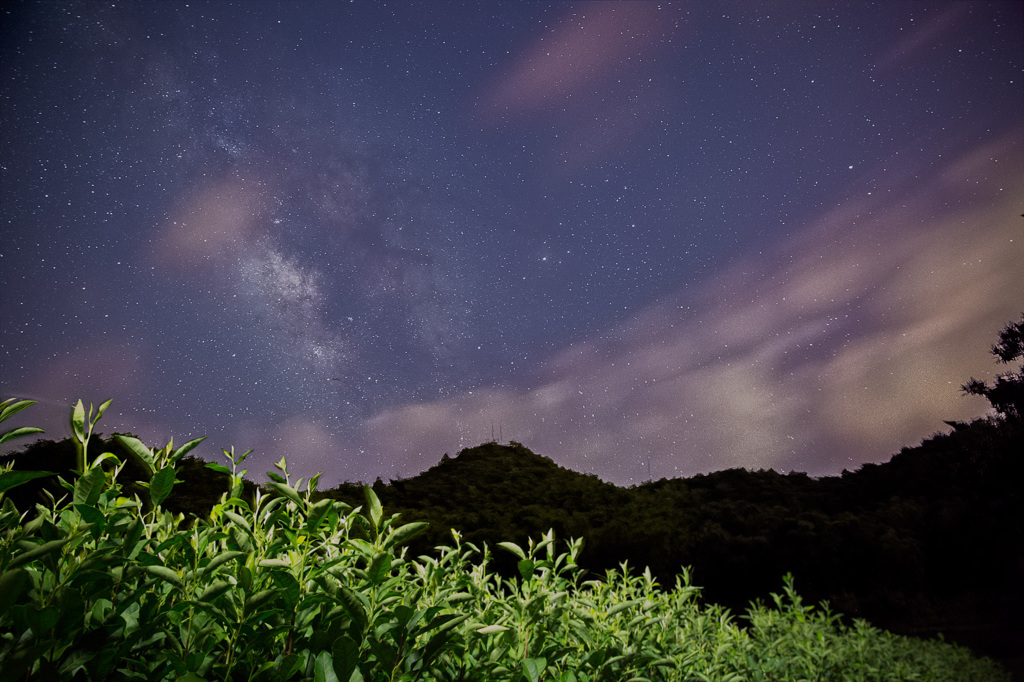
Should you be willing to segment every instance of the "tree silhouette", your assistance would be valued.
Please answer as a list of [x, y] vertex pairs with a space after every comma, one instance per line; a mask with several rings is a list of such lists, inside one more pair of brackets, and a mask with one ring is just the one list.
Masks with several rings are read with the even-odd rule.
[[1019, 418], [1024, 414], [1024, 313], [1020, 322], [1008, 324], [999, 334], [999, 343], [993, 345], [991, 351], [1001, 363], [1006, 364], [1019, 360], [1022, 364], [1017, 370], [999, 374], [991, 385], [972, 377], [962, 388], [965, 393], [984, 396], [998, 413], [1006, 417]]

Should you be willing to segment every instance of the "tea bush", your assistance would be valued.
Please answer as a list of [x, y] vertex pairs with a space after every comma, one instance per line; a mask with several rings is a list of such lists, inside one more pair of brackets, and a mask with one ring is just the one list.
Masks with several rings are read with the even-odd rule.
[[[304, 680], [352, 682], [362, 680], [484, 680], [584, 682], [600, 680], [748, 681], [819, 680], [1001, 680], [1009, 676], [992, 662], [941, 641], [923, 641], [891, 635], [859, 621], [848, 627], [826, 609], [803, 604], [787, 575], [782, 593], [752, 607], [742, 619], [715, 605], [701, 605], [684, 569], [672, 590], [660, 590], [648, 570], [637, 576], [625, 564], [598, 580], [584, 580], [576, 562], [582, 543], [572, 540], [559, 552], [552, 532], [525, 544], [499, 543], [517, 561], [517, 579], [504, 579], [488, 569], [490, 549], [463, 542], [458, 532], [431, 556], [407, 557], [403, 545], [426, 526], [386, 516], [372, 488], [365, 488], [366, 505], [355, 508], [332, 499], [313, 500], [318, 477], [293, 482], [283, 458], [253, 500], [242, 494], [245, 453], [224, 452], [228, 465], [206, 465], [229, 476], [230, 486], [208, 517], [187, 520], [162, 508], [176, 481], [176, 463], [202, 440], [152, 450], [131, 436], [118, 436], [134, 465], [144, 470], [143, 494], [126, 495], [117, 478], [125, 463], [107, 452], [89, 461], [88, 442], [109, 401], [96, 410], [75, 404], [70, 423], [80, 456], [75, 481], [59, 480], [65, 496], [37, 506], [31, 521], [3, 493], [46, 472], [0, 471], [0, 680]], [[10, 400], [0, 404], [0, 422], [32, 403]], [[0, 442], [34, 431], [19, 429], [0, 435]]]

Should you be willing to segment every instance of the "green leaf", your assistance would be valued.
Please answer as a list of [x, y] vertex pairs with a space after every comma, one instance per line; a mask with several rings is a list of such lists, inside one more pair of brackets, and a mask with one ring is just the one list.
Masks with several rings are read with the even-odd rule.
[[424, 531], [430, 525], [426, 522], [413, 522], [402, 526], [398, 528], [389, 536], [384, 544], [385, 549], [399, 546]]
[[0, 402], [0, 422], [4, 421], [13, 415], [30, 406], [36, 404], [36, 401], [26, 400], [17, 401], [13, 398]]
[[492, 634], [500, 632], [508, 631], [510, 628], [500, 625], [493, 624], [478, 629], [475, 631], [479, 634]]
[[99, 408], [96, 416], [92, 423], [97, 423], [104, 413], [111, 404], [113, 399], [109, 399], [102, 404]]
[[7, 613], [12, 605], [16, 602], [18, 598], [25, 589], [31, 582], [29, 574], [24, 569], [16, 568], [4, 572], [0, 577], [0, 613]]
[[229, 590], [233, 588], [233, 583], [227, 580], [219, 580], [208, 586], [196, 600], [202, 603], [208, 603], [212, 601]]
[[429, 667], [433, 661], [445, 647], [452, 637], [452, 633], [444, 630], [440, 630], [432, 636], [425, 646], [418, 647], [416, 653], [420, 654], [421, 658], [418, 664], [425, 667]]
[[73, 407], [70, 422], [73, 434], [79, 443], [84, 442], [85, 438], [85, 413], [84, 406], [80, 398]]
[[128, 552], [128, 558], [134, 560], [146, 542], [142, 541], [142, 534], [144, 530], [144, 524], [140, 518], [136, 516], [123, 536], [123, 546]]
[[57, 622], [60, 616], [60, 611], [54, 606], [47, 606], [42, 608], [32, 608], [27, 612], [29, 624], [34, 634], [37, 638], [41, 638], [44, 633], [52, 629]]
[[391, 670], [396, 668], [398, 663], [398, 652], [396, 647], [375, 637], [367, 638], [367, 644], [370, 650], [381, 666], [385, 670]]
[[199, 445], [207, 437], [201, 437], [188, 442], [176, 450], [171, 456], [169, 460], [169, 464], [174, 464], [189, 452]]
[[298, 603], [301, 592], [301, 588], [296, 578], [290, 572], [276, 571], [270, 575], [274, 581], [281, 590], [281, 593], [287, 602], [289, 610], [295, 607]]
[[224, 465], [213, 463], [206, 463], [205, 467], [219, 473], [230, 475], [232, 474], [232, 470]]
[[642, 602], [639, 600], [628, 600], [614, 605], [607, 611], [606, 615], [609, 617], [613, 616], [622, 611], [630, 608]]
[[95, 507], [82, 504], [73, 505], [85, 522], [95, 525], [94, 534], [101, 532], [105, 524], [106, 519], [101, 511]]
[[[430, 609], [426, 611], [417, 611], [410, 606], [404, 604], [400, 604], [393, 609], [392, 614], [393, 620], [402, 627], [411, 631], [412, 628]], [[437, 607], [430, 607], [432, 609]]]
[[334, 499], [326, 498], [317, 502], [310, 506], [305, 526], [305, 529], [309, 532], [314, 532], [324, 518], [333, 509]]
[[379, 552], [373, 558], [367, 573], [371, 583], [375, 585], [379, 583], [390, 570], [392, 563], [392, 557], [389, 553], [383, 552]]
[[366, 624], [366, 609], [370, 606], [365, 596], [353, 590], [346, 585], [342, 585], [340, 589], [341, 603], [358, 624], [361, 630]]
[[101, 463], [107, 460], [113, 460], [117, 464], [121, 463], [119, 458], [114, 454], [109, 452], [105, 452], [98, 456], [91, 464], [92, 468], [98, 467]]
[[535, 561], [528, 559], [520, 560], [517, 565], [520, 573], [524, 580], [529, 580], [533, 574], [535, 566]]
[[254, 540], [251, 534], [247, 534], [235, 528], [228, 529], [228, 535], [231, 541], [240, 551], [249, 552], [254, 551]]
[[106, 481], [104, 473], [102, 469], [98, 467], [94, 467], [87, 470], [78, 480], [75, 485], [73, 502], [77, 505], [82, 505], [93, 506], [97, 503], [105, 485]]
[[143, 468], [146, 474], [146, 479], [149, 480], [155, 474], [155, 466], [152, 452], [139, 439], [129, 436], [117, 434], [113, 437], [128, 451], [130, 459]]
[[173, 466], [166, 466], [155, 473], [150, 482], [150, 490], [151, 500], [154, 506], [159, 506], [170, 494], [176, 481], [176, 472]]
[[518, 556], [521, 560], [525, 560], [526, 558], [525, 552], [517, 544], [510, 542], [498, 542], [498, 546]]
[[445, 632], [466, 621], [470, 616], [470, 614], [445, 614], [434, 619], [427, 630], [436, 628], [439, 632]]
[[35, 427], [21, 427], [16, 429], [0, 434], [0, 444], [16, 438], [22, 437], [34, 433], [44, 433], [43, 429]]
[[243, 564], [244, 565], [239, 566], [236, 575], [238, 584], [244, 592], [248, 592], [252, 589], [253, 572]]
[[357, 549], [357, 551], [367, 559], [371, 559], [375, 553], [375, 549], [373, 545], [363, 539], [357, 538], [349, 538], [346, 542]]
[[314, 665], [314, 682], [340, 682], [337, 676], [334, 668], [332, 652], [322, 651], [316, 658]]
[[[243, 470], [240, 475], [232, 475], [232, 484], [229, 492], [230, 498], [239, 499], [244, 492], [244, 481], [243, 477], [247, 470]], [[243, 506], [248, 509], [249, 508], [248, 503], [243, 501]]]
[[225, 509], [222, 514], [231, 521], [235, 525], [243, 529], [246, 533], [251, 535], [253, 532], [250, 523], [242, 516], [232, 511]]
[[138, 619], [140, 614], [141, 608], [140, 602], [136, 601], [127, 605], [120, 615], [125, 624], [124, 633], [127, 636], [139, 629], [139, 624]]
[[38, 478], [56, 475], [54, 472], [42, 471], [22, 471], [14, 470], [0, 474], [0, 493], [8, 491], [29, 481]]
[[143, 568], [144, 571], [150, 574], [174, 585], [182, 589], [183, 585], [181, 579], [173, 569], [160, 565], [150, 565]]
[[238, 497], [230, 497], [222, 503], [223, 508], [226, 509], [230, 507], [236, 507], [247, 512], [251, 511], [249, 504], [247, 501]]
[[201, 575], [208, 575], [224, 564], [234, 559], [246, 557], [248, 553], [237, 551], [226, 551], [214, 557], [201, 571]]
[[250, 614], [254, 612], [263, 604], [279, 594], [279, 590], [274, 588], [259, 591], [246, 599], [246, 612]]
[[537, 682], [547, 667], [547, 662], [545, 658], [526, 658], [522, 660], [524, 670], [525, 671], [530, 682]]
[[302, 500], [298, 493], [292, 488], [286, 484], [276, 481], [272, 481], [268, 483], [268, 485], [285, 497], [299, 505], [302, 505]]
[[376, 494], [370, 486], [364, 486], [364, 495], [366, 500], [371, 522], [375, 530], [379, 531], [383, 512], [382, 506]]
[[361, 681], [362, 677], [358, 667], [360, 661], [359, 646], [349, 635], [342, 635], [333, 642], [331, 649], [333, 656], [333, 666], [339, 680], [347, 682], [357, 679]]
[[7, 569], [12, 569], [23, 564], [59, 550], [73, 538], [63, 538], [48, 542], [27, 551], [13, 558]]
[[263, 559], [258, 562], [258, 566], [266, 568], [282, 568], [290, 570], [293, 566], [289, 561], [280, 559]]

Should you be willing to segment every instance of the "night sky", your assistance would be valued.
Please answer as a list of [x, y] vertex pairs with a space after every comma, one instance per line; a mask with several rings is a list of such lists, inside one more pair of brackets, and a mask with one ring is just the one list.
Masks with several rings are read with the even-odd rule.
[[154, 446], [208, 435], [197, 454], [216, 461], [221, 448], [255, 449], [247, 465], [258, 480], [284, 454], [302, 477], [324, 470], [323, 484], [412, 476], [460, 449], [491, 440], [517, 441], [563, 465], [622, 485], [742, 466], [829, 475], [881, 460], [947, 427], [942, 421], [985, 415], [987, 402], [959, 391], [968, 378], [991, 379], [998, 370], [988, 348], [1024, 308], [1024, 5], [1016, 1], [690, 2], [217, 2], [7, 2], [0, 20], [0, 394], [40, 402], [3, 426], [32, 424], [64, 438], [71, 403], [114, 401], [98, 430], [132, 432]]

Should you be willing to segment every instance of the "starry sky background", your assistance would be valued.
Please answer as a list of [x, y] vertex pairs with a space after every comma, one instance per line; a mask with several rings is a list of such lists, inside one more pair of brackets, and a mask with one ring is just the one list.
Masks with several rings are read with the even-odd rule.
[[64, 438], [71, 403], [115, 399], [98, 430], [131, 431], [153, 445], [208, 435], [197, 454], [216, 461], [221, 448], [256, 449], [247, 464], [258, 480], [284, 454], [298, 476], [324, 471], [323, 484], [412, 476], [460, 449], [493, 439], [515, 440], [565, 466], [623, 485], [741, 466], [828, 475], [882, 460], [946, 427], [941, 421], [985, 415], [986, 401], [959, 393], [968, 377], [991, 379], [999, 369], [988, 352], [1000, 329], [1024, 311], [1024, 11], [1017, 1], [754, 2], [257, 2], [7, 2], [0, 13], [0, 393], [40, 401], [6, 425], [33, 424]]

